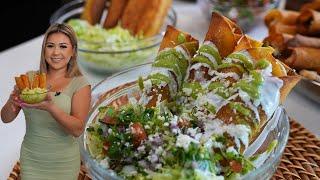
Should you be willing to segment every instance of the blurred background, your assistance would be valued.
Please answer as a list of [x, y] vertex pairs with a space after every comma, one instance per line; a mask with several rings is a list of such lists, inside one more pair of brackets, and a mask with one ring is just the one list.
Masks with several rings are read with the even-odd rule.
[[1, 35], [0, 52], [14, 46], [38, 36], [45, 32], [49, 25], [49, 19], [53, 12], [63, 5], [72, 0], [52, 0], [48, 1], [38, 0], [18, 0], [20, 1], [11, 0], [0, 6], [1, 28]]
[[[2, 36], [0, 46], [0, 52], [14, 46], [24, 42], [40, 35], [44, 33], [49, 26], [49, 18], [58, 8], [73, 0], [52, 0], [48, 1], [38, 0], [23, 0], [17, 1], [11, 0], [13, 1], [7, 1], [5, 5], [0, 5], [0, 15], [2, 23], [0, 30]], [[312, 0], [291, 0], [286, 2], [286, 9], [297, 10], [301, 4], [306, 2], [310, 2]], [[196, 2], [196, 0], [173, 0], [176, 1], [181, 1]]]
[[[1, 35], [0, 52], [31, 39], [40, 35], [44, 34], [46, 30], [49, 26], [49, 18], [58, 8], [73, 0], [51, 0], [47, 1], [39, 0], [20, 0], [18, 1], [13, 0], [9, 1], [6, 1], [6, 5], [0, 5], [0, 14], [2, 25], [0, 29]], [[176, 1], [183, 1], [194, 2], [197, 0], [173, 0]]]

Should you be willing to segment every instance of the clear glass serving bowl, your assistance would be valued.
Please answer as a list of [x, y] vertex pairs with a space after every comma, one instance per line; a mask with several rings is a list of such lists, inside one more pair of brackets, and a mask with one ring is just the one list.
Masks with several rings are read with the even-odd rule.
[[217, 11], [221, 13], [225, 16], [236, 22], [241, 28], [245, 32], [249, 31], [258, 21], [262, 19], [265, 12], [273, 8], [277, 8], [282, 0], [273, 0], [269, 1], [257, 0], [240, 0], [236, 1], [232, 0], [197, 0], [197, 4], [208, 20], [210, 22], [212, 11]]
[[[144, 64], [133, 67], [107, 78], [95, 86], [92, 91], [92, 105], [86, 127], [94, 120], [98, 113], [98, 107], [104, 106], [115, 103], [119, 105], [120, 104], [126, 102], [128, 93], [132, 94], [139, 89], [136, 81], [140, 76], [145, 77], [151, 72], [151, 63]], [[287, 142], [289, 131], [289, 124], [288, 117], [284, 109], [281, 106], [275, 120], [274, 129], [268, 133], [263, 142], [267, 145], [273, 140], [278, 140], [278, 144], [273, 151], [260, 168], [257, 169], [242, 177], [242, 179], [268, 179], [273, 175], [280, 161], [282, 153], [283, 152]], [[84, 163], [93, 179], [121, 179], [109, 170], [104, 168], [96, 161], [92, 159], [88, 151], [88, 147], [86, 143], [86, 131], [80, 138], [80, 150]]]
[[[118, 46], [117, 50], [113, 50], [107, 47], [113, 46], [113, 44], [105, 42], [99, 42], [87, 41], [82, 39], [78, 39], [78, 58], [80, 66], [99, 74], [111, 74], [139, 64], [141, 64], [152, 61], [158, 49], [164, 34], [165, 30], [168, 25], [176, 26], [177, 16], [175, 10], [171, 8], [168, 13], [161, 28], [160, 33], [152, 37], [145, 38], [134, 44], [128, 44], [124, 43]], [[69, 2], [60, 8], [51, 16], [50, 20], [50, 24], [68, 22], [69, 19], [79, 18], [83, 11], [85, 2], [82, 0], [77, 0]], [[102, 47], [103, 50], [97, 50], [96, 46], [97, 47]]]

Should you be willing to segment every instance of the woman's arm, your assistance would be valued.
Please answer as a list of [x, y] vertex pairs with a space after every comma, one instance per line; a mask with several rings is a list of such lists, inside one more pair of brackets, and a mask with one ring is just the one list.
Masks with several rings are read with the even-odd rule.
[[10, 96], [5, 105], [2, 107], [1, 112], [1, 119], [4, 123], [8, 123], [13, 121], [19, 113], [21, 109], [17, 101], [18, 101], [16, 86], [15, 88], [10, 95]]
[[91, 99], [91, 90], [90, 86], [85, 86], [79, 90], [73, 95], [72, 100], [71, 111], [71, 115], [66, 114], [66, 113], [59, 108], [57, 106], [53, 105], [48, 110], [51, 114], [56, 120], [56, 121], [60, 123], [66, 131], [76, 137], [78, 137], [83, 133], [85, 125], [86, 118], [87, 118], [89, 111]]

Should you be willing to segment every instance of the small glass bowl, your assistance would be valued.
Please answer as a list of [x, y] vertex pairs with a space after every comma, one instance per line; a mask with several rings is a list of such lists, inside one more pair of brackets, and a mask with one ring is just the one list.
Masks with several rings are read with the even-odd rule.
[[201, 10], [209, 21], [211, 19], [211, 15], [213, 11], [217, 11], [237, 23], [241, 28], [245, 32], [249, 31], [256, 23], [263, 18], [263, 14], [267, 11], [273, 8], [277, 8], [279, 5], [281, 0], [273, 0], [264, 2], [260, 0], [252, 0], [247, 3], [243, 0], [244, 3], [238, 3], [242, 1], [224, 0], [197, 0], [197, 3]]
[[[160, 33], [152, 37], [143, 39], [134, 45], [123, 44], [118, 48], [121, 50], [114, 50], [105, 48], [104, 50], [96, 50], [89, 47], [109, 47], [113, 45], [107, 42], [102, 43], [87, 41], [82, 39], [78, 39], [78, 46], [79, 64], [87, 69], [97, 73], [104, 74], [111, 74], [132, 67], [136, 65], [141, 64], [152, 61], [158, 49], [164, 34], [165, 30], [168, 25], [176, 26], [177, 18], [175, 10], [171, 8], [168, 13], [161, 28]], [[84, 8], [85, 0], [75, 0], [77, 1], [72, 1], [66, 4], [60, 8], [51, 16], [50, 20], [50, 24], [57, 23], [62, 23], [66, 22], [71, 19], [79, 18]]]
[[[151, 70], [152, 63], [148, 63], [139, 65], [126, 70], [109, 77], [97, 84], [92, 91], [92, 104], [86, 125], [86, 129], [90, 123], [94, 121], [96, 116], [97, 116], [99, 107], [117, 103], [116, 105], [121, 105], [127, 101], [127, 95], [135, 92], [139, 90], [137, 83], [138, 76], [147, 77]], [[288, 117], [285, 111], [282, 107], [279, 107], [280, 113], [277, 114], [274, 129], [268, 133], [266, 138], [263, 140], [263, 144], [268, 144], [274, 140], [278, 140], [278, 144], [270, 155], [263, 164], [264, 165], [240, 178], [243, 179], [268, 179], [273, 175], [279, 163], [288, 139], [289, 131], [289, 122]], [[80, 150], [83, 161], [93, 179], [101, 180], [106, 179], [122, 179], [110, 170], [104, 168], [95, 160], [90, 156], [86, 142], [87, 138], [86, 131], [80, 138]]]
[[36, 92], [30, 93], [32, 94], [28, 93], [21, 93], [19, 94], [19, 98], [24, 102], [30, 104], [34, 104], [42, 102], [46, 97], [48, 93], [48, 90], [45, 90], [47, 91], [40, 93]]

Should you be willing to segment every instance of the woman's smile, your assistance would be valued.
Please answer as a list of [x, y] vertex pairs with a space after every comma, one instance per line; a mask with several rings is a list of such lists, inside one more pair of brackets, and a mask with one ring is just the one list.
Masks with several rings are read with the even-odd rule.
[[55, 57], [51, 57], [53, 58], [49, 58], [53, 61], [51, 62], [58, 63], [64, 60], [64, 58], [58, 57], [60, 58]]
[[45, 47], [45, 59], [49, 66], [49, 68], [58, 70], [59, 69], [67, 69], [68, 65], [69, 62], [73, 53], [73, 45], [72, 47], [69, 37], [62, 33], [55, 33], [48, 36], [48, 40]]

